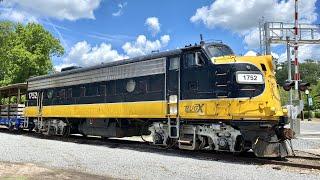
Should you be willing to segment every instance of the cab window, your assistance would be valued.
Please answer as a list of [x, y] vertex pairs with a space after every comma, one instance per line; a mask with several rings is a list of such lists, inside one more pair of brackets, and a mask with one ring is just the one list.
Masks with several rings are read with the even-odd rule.
[[212, 45], [208, 47], [207, 46], [207, 51], [208, 51], [210, 56], [213, 57], [227, 56], [234, 55], [234, 54], [231, 48], [225, 45], [220, 44], [218, 45]]
[[185, 68], [187, 68], [203, 66], [205, 61], [204, 60], [202, 54], [201, 56], [201, 52], [195, 52], [191, 53], [188, 53], [184, 55], [184, 62]]
[[180, 58], [181, 57], [171, 57], [169, 60], [170, 63], [169, 70], [174, 70], [179, 69], [180, 64], [179, 66]]

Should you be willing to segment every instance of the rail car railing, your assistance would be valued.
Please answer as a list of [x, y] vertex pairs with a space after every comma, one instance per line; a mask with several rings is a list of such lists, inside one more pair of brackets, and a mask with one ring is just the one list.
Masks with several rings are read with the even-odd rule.
[[24, 111], [25, 105], [23, 104], [10, 104], [8, 105], [0, 105], [0, 125], [2, 125], [6, 126], [10, 128], [14, 128], [18, 129], [23, 127], [24, 125]]

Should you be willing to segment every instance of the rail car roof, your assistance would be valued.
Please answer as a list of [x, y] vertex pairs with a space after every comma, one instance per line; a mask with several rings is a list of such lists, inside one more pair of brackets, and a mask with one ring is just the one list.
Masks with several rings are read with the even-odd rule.
[[[202, 47], [198, 44], [193, 45], [189, 44], [191, 45], [183, 48], [172, 50], [157, 53], [147, 54], [149, 55], [140, 56], [132, 58], [120, 60], [112, 62], [104, 63], [101, 64], [88, 67], [80, 68], [75, 69], [56, 73], [55, 74], [45, 75], [30, 78], [26, 81], [33, 81], [54, 77], [58, 77], [66, 75], [71, 74], [97, 69], [114, 66], [132, 63], [140, 61], [142, 61], [159, 58], [173, 55], [178, 54], [186, 50]], [[207, 43], [204, 45], [220, 45], [224, 43], [222, 43]]]
[[27, 90], [27, 84], [25, 83], [16, 83], [18, 84], [13, 84], [6, 86], [0, 87], [0, 97], [6, 97], [18, 95], [18, 93], [23, 94], [25, 94]]

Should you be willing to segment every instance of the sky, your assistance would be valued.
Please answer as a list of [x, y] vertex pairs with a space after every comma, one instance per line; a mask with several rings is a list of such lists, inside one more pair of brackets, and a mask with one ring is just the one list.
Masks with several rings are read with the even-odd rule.
[[[41, 24], [57, 38], [65, 48], [65, 55], [61, 57], [53, 57], [53, 64], [57, 70], [71, 65], [86, 66], [147, 54], [157, 50], [164, 51], [183, 47], [188, 44], [199, 43], [201, 33], [205, 40], [221, 41], [231, 47], [237, 55], [255, 55], [259, 50], [259, 32], [257, 28], [262, 17], [266, 21], [277, 21], [293, 23], [294, 17], [294, 0], [172, 0], [64, 0], [4, 0], [0, 5], [0, 20], [9, 20], [22, 23], [34, 22]], [[300, 22], [311, 24], [320, 24], [320, 0], [299, 0], [299, 18]], [[304, 45], [300, 47], [299, 57], [301, 61], [308, 58], [320, 60], [320, 45]], [[275, 44], [272, 48], [272, 55], [282, 61], [286, 60], [285, 46]], [[320, 36], [320, 29], [316, 34]]]

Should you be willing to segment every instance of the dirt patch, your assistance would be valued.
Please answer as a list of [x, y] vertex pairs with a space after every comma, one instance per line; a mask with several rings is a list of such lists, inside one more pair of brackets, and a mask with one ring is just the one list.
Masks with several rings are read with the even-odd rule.
[[42, 179], [51, 180], [55, 180], [59, 179], [64, 180], [78, 180], [82, 179], [91, 180], [114, 179], [112, 178], [93, 175], [79, 172], [67, 170], [56, 169], [44, 167], [29, 163], [14, 163], [0, 162], [0, 179], [3, 180], [17, 180], [15, 179], [22, 180], [44, 180]]

